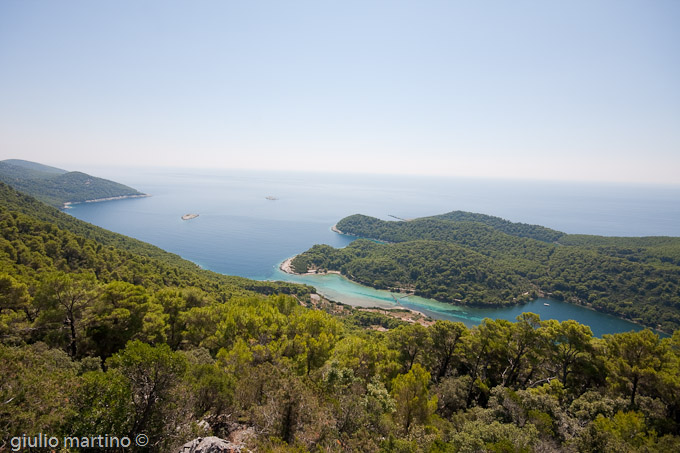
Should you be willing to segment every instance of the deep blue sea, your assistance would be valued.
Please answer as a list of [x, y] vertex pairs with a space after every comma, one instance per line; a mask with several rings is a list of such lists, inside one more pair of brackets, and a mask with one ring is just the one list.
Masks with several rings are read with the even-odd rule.
[[[280, 262], [320, 242], [341, 248], [352, 240], [331, 231], [331, 226], [345, 216], [360, 213], [390, 220], [390, 216], [412, 218], [463, 210], [498, 216], [516, 222], [539, 224], [565, 232], [618, 236], [680, 235], [680, 187], [531, 181], [503, 181], [429, 177], [207, 170], [131, 169], [97, 168], [85, 170], [92, 174], [124, 183], [153, 196], [144, 198], [75, 205], [67, 211], [77, 218], [153, 244], [216, 272], [258, 279], [284, 279], [301, 282], [301, 277], [288, 276], [277, 269]], [[539, 301], [523, 309], [560, 320], [573, 318], [590, 325], [596, 335], [633, 328], [633, 324], [556, 301]], [[336, 300], [357, 305], [395, 306], [392, 295], [355, 285], [341, 278], [307, 277], [305, 281]], [[419, 298], [410, 298], [399, 302], [439, 318], [462, 320], [470, 325], [487, 316], [513, 319], [523, 308], [500, 310], [464, 310]], [[181, 215], [194, 212], [200, 217], [187, 221], [181, 220]]]

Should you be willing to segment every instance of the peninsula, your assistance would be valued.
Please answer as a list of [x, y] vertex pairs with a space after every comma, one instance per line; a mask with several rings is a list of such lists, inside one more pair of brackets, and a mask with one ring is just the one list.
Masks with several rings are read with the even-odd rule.
[[47, 204], [59, 208], [68, 208], [73, 204], [89, 202], [96, 202], [150, 196], [135, 189], [116, 182], [92, 176], [82, 172], [65, 170], [33, 162], [18, 159], [0, 160], [0, 181], [5, 183], [22, 192], [32, 196]]
[[279, 267], [281, 271], [282, 271], [288, 274], [301, 275], [318, 275], [335, 274], [342, 275], [341, 271], [322, 269], [312, 268], [308, 268], [303, 271], [305, 272], [298, 272], [294, 267], [292, 263], [298, 256], [294, 256], [283, 261]]
[[331, 230], [360, 238], [344, 248], [336, 249], [327, 245], [317, 245], [291, 259], [289, 268], [297, 273], [336, 271], [358, 283], [379, 289], [408, 291], [420, 296], [458, 305], [483, 306], [510, 306], [545, 296], [584, 306], [638, 323], [669, 332], [680, 326], [680, 238], [670, 237], [621, 238], [568, 234], [541, 226], [516, 223], [486, 215], [457, 211], [446, 214], [406, 221], [386, 221], [362, 215], [349, 216], [338, 222]]

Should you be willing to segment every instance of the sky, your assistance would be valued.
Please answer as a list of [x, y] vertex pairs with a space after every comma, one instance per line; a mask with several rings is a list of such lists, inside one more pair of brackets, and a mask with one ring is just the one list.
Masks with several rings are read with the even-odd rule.
[[513, 179], [542, 179], [680, 184], [680, 2], [674, 0], [466, 1], [255, 1], [94, 1], [7, 0], [0, 2], [0, 157], [32, 160], [69, 169], [113, 165], [414, 174]]

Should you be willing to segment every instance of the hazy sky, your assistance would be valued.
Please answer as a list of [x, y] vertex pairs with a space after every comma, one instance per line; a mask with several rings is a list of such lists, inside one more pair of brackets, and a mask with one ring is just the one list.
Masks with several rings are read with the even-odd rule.
[[43, 1], [5, 0], [0, 2], [0, 158], [24, 158], [76, 170], [79, 165], [117, 164], [433, 174], [459, 176], [680, 183], [680, 1], [383, 1]]

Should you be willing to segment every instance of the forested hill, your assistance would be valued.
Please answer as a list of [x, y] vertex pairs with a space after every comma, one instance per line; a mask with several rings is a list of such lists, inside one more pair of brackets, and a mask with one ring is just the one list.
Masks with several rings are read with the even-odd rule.
[[[181, 445], [198, 437], [217, 436], [246, 442], [242, 451], [280, 452], [456, 452], [637, 451], [660, 452], [680, 451], [680, 331], [663, 340], [649, 330], [593, 338], [590, 328], [571, 321], [540, 320], [536, 314], [524, 313], [514, 322], [488, 319], [470, 330], [462, 324], [439, 320], [428, 328], [318, 300], [315, 311], [301, 306], [300, 301], [311, 302], [309, 286], [253, 281], [210, 273], [152, 246], [88, 225], [0, 183], [0, 446], [0, 450], [31, 451], [37, 437], [80, 439], [81, 446], [60, 451], [96, 451], [98, 437], [132, 439], [130, 448], [105, 448], [113, 452], [178, 451]], [[369, 247], [411, 247], [414, 258], [422, 252], [468, 263], [471, 272], [493, 274], [500, 260], [449, 241], [412, 241], [389, 245], [362, 240]], [[144, 449], [133, 444], [137, 438], [149, 440]], [[594, 248], [598, 241], [579, 237]]]
[[76, 219], [27, 195], [23, 194], [0, 182], [0, 272], [11, 276], [31, 291], [36, 291], [46, 281], [57, 275], [86, 275], [93, 280], [95, 286], [121, 283], [141, 286], [149, 291], [154, 291], [164, 288], [193, 288], [211, 293], [214, 298], [229, 298], [231, 294], [276, 293], [294, 293], [305, 297], [313, 290], [308, 287], [280, 282], [276, 283], [254, 281], [239, 277], [228, 276], [201, 269], [197, 265], [149, 244], [112, 232]]
[[195, 270], [200, 269], [195, 264], [181, 258], [152, 245], [123, 235], [106, 230], [75, 218], [28, 195], [22, 193], [5, 184], [0, 181], [0, 206], [9, 211], [26, 215], [36, 220], [49, 223], [60, 229], [68, 231], [84, 238], [90, 239], [107, 246], [113, 246], [121, 250], [125, 250], [145, 257], [156, 258], [169, 262], [176, 266]]
[[530, 238], [546, 242], [555, 242], [566, 234], [543, 226], [512, 222], [498, 217], [481, 214], [462, 211], [453, 211], [448, 213], [431, 217], [429, 218], [440, 220], [465, 221], [476, 222], [484, 224], [504, 233], [515, 236]]
[[358, 240], [342, 250], [324, 246], [316, 246], [292, 260], [296, 271], [303, 272], [310, 268], [336, 270], [356, 281], [373, 287], [399, 289], [446, 302], [476, 305], [505, 305], [519, 303], [543, 294], [573, 303], [581, 304], [670, 332], [680, 327], [680, 238], [610, 238], [567, 234], [539, 226], [513, 223], [499, 218], [463, 212], [406, 221], [386, 221], [362, 215], [354, 215], [343, 219], [335, 226], [342, 232], [365, 238], [388, 242], [381, 244], [366, 240]]
[[392, 242], [399, 242], [416, 239], [436, 239], [447, 240], [452, 238], [456, 233], [452, 231], [452, 223], [443, 223], [439, 221], [448, 221], [455, 222], [460, 228], [470, 223], [482, 224], [494, 230], [513, 236], [534, 239], [539, 241], [553, 243], [564, 237], [565, 233], [538, 225], [511, 222], [498, 217], [462, 211], [453, 211], [445, 214], [415, 219], [401, 222], [387, 221], [359, 214], [346, 217], [339, 221], [336, 227], [344, 233], [361, 237], [377, 239]]
[[0, 161], [0, 181], [5, 182], [21, 192], [28, 194], [50, 205], [58, 207], [62, 206], [67, 202], [82, 202], [90, 200], [129, 196], [143, 196], [144, 194], [130, 187], [108, 180], [91, 176], [81, 172], [72, 172], [32, 162], [14, 159]]

